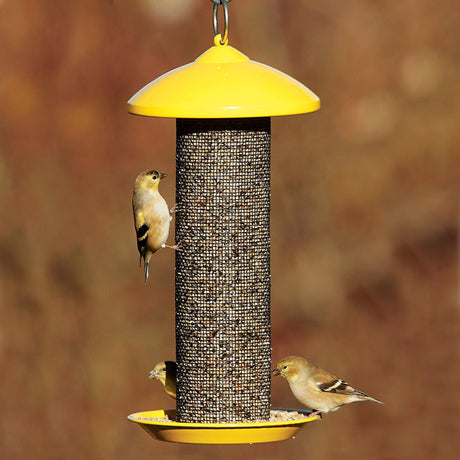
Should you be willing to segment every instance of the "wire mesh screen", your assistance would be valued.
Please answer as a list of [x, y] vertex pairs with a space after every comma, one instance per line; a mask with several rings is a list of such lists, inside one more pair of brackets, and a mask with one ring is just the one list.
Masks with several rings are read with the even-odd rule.
[[176, 241], [180, 242], [181, 250], [176, 252], [176, 358], [178, 366], [177, 377], [177, 420], [183, 422], [237, 422], [269, 419], [271, 346], [270, 329], [270, 118], [249, 118], [245, 119], [177, 119], [176, 177]]

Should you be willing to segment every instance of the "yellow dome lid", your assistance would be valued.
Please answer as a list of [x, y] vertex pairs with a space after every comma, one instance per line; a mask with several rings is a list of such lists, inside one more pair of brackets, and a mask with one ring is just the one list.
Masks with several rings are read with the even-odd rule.
[[193, 62], [173, 70], [156, 79], [137, 92], [128, 102], [128, 111], [136, 115], [182, 118], [227, 118], [276, 116], [305, 113], [319, 110], [320, 100], [311, 90], [293, 78], [269, 66], [253, 61], [231, 46], [220, 44], [220, 35], [215, 35], [214, 45]]

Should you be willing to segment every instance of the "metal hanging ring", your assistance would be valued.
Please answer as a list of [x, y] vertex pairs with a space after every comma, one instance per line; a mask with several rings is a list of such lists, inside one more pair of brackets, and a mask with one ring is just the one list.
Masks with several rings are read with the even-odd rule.
[[[222, 45], [226, 44], [228, 38], [229, 22], [228, 5], [226, 0], [221, 0], [221, 5], [223, 6], [224, 16], [224, 32], [221, 36], [220, 44]], [[213, 7], [213, 27], [215, 36], [220, 34], [218, 23], [218, 8], [219, 4], [215, 3]]]

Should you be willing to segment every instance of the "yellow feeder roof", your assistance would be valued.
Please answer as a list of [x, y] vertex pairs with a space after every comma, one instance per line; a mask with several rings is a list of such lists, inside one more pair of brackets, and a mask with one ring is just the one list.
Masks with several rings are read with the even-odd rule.
[[227, 118], [276, 116], [305, 113], [319, 110], [320, 100], [314, 93], [301, 83], [286, 74], [266, 65], [253, 61], [231, 46], [220, 44], [220, 35], [216, 35], [213, 46], [201, 55], [193, 62], [173, 70], [156, 79], [137, 92], [128, 102], [128, 111], [134, 114], [148, 116], [182, 118]]

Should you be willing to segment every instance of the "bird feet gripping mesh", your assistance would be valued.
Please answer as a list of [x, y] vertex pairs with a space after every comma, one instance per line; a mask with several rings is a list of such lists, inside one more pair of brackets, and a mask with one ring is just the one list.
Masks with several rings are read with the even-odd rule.
[[171, 219], [169, 220], [173, 220], [172, 219], [173, 214], [174, 214], [179, 211], [179, 204], [177, 203], [170, 209], [169, 213], [170, 212]]
[[180, 250], [180, 242], [177, 243], [177, 244], [170, 246], [172, 245], [168, 245], [164, 243], [162, 246], [162, 248], [166, 248], [165, 247], [178, 251]]

